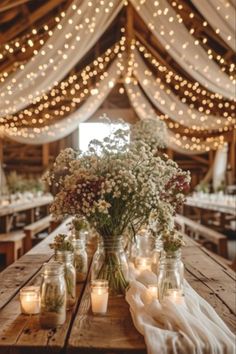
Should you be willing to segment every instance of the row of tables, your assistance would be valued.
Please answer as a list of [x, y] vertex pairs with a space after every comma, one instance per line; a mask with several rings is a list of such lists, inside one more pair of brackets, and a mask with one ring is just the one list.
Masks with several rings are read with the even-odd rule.
[[0, 205], [0, 233], [7, 233], [11, 231], [13, 224], [13, 220], [15, 215], [23, 212], [26, 216], [26, 224], [32, 224], [35, 220], [35, 212], [37, 208], [45, 209], [44, 215], [48, 215], [48, 207], [53, 200], [53, 198], [50, 194], [46, 195], [33, 195], [33, 194], [29, 197], [22, 195], [22, 197], [17, 200], [10, 201], [7, 199], [2, 199]]
[[[75, 308], [67, 313], [66, 323], [60, 328], [52, 330], [41, 329], [39, 325], [38, 316], [28, 316], [20, 314], [19, 295], [20, 289], [27, 284], [38, 284], [40, 280], [40, 271], [43, 264], [52, 258], [54, 252], [48, 247], [56, 234], [67, 232], [66, 221], [43, 241], [14, 263], [0, 274], [1, 289], [0, 294], [0, 353], [9, 354], [30, 354], [35, 353], [46, 354], [50, 353], [71, 354], [146, 354], [146, 347], [142, 336], [135, 328], [132, 321], [127, 303], [123, 297], [109, 297], [108, 313], [103, 316], [94, 316], [91, 311], [89, 285], [89, 276], [85, 283], [77, 285], [77, 302]], [[189, 238], [185, 236], [186, 245], [183, 249], [183, 258], [185, 266], [185, 277], [193, 288], [213, 306], [218, 314], [231, 330], [236, 330], [236, 312], [235, 301], [236, 297], [235, 278], [235, 273], [221, 262], [219, 258]], [[91, 261], [92, 246], [88, 249]]]

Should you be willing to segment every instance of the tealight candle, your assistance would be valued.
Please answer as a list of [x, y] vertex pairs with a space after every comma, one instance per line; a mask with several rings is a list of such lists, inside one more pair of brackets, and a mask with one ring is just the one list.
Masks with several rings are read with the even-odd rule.
[[27, 314], [29, 315], [38, 314], [40, 311], [40, 304], [39, 287], [37, 286], [27, 286], [29, 287], [25, 287], [20, 290], [20, 299], [21, 311], [23, 314]]
[[102, 279], [99, 279], [91, 281], [91, 298], [92, 312], [95, 314], [104, 314], [107, 312], [108, 298], [109, 295], [108, 290], [108, 281]]
[[176, 304], [183, 304], [185, 303], [184, 296], [182, 290], [178, 289], [169, 289], [165, 297], [167, 299]]
[[157, 284], [148, 284], [147, 287], [147, 298], [148, 302], [152, 302], [152, 300], [157, 299]]
[[149, 257], [136, 257], [135, 260], [135, 264], [136, 268], [140, 271], [148, 270], [151, 271], [152, 269], [151, 270], [152, 263], [152, 259]]

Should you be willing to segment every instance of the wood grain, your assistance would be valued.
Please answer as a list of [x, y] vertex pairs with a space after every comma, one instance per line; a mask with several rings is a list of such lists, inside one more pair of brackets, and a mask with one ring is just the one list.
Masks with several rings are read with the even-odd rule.
[[[143, 337], [136, 330], [132, 322], [128, 305], [123, 297], [109, 297], [108, 313], [103, 316], [93, 316], [90, 307], [90, 301], [89, 282], [77, 286], [77, 304], [73, 311], [68, 312], [66, 322], [61, 328], [54, 330], [44, 330], [40, 328], [37, 315], [30, 317], [21, 314], [19, 304], [19, 289], [26, 284], [36, 284], [40, 281], [39, 274], [42, 264], [50, 259], [52, 255], [49, 245], [56, 233], [67, 231], [66, 221], [48, 237], [18, 261], [4, 271], [0, 276], [1, 291], [0, 296], [0, 354], [47, 354], [51, 353], [68, 354], [145, 354], [146, 350]], [[183, 258], [185, 265], [185, 276], [189, 283], [204, 299], [210, 303], [219, 315], [232, 330], [236, 330], [235, 303], [235, 273], [230, 269], [216, 256], [189, 238], [185, 236], [186, 246], [183, 250]]]

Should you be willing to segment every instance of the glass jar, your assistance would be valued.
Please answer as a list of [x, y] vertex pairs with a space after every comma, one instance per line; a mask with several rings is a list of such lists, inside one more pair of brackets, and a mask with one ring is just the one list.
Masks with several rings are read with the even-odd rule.
[[66, 307], [69, 311], [74, 305], [76, 301], [76, 273], [74, 265], [74, 256], [73, 252], [69, 251], [57, 251], [55, 254], [55, 260], [61, 263], [63, 263], [64, 267], [64, 274], [66, 286], [67, 294], [67, 303]]
[[74, 263], [76, 274], [76, 282], [79, 283], [85, 281], [87, 276], [88, 268], [88, 260], [87, 253], [85, 247], [85, 242], [81, 239], [77, 239], [73, 241], [74, 251]]
[[98, 272], [102, 262], [103, 262], [104, 256], [104, 250], [103, 241], [102, 237], [98, 236], [97, 241], [97, 248], [93, 256], [93, 258], [91, 268], [91, 280], [93, 280], [97, 279]]
[[179, 297], [183, 296], [183, 264], [181, 260], [181, 250], [175, 251], [169, 251], [167, 252], [163, 251], [161, 255], [160, 264], [160, 268], [158, 278], [158, 293], [159, 301], [163, 301], [165, 297], [169, 297], [173, 292], [176, 296], [176, 293]]
[[47, 263], [43, 266], [42, 276], [42, 280], [40, 288], [40, 299], [41, 303], [40, 310], [40, 314], [39, 318], [41, 326], [44, 328], [54, 328], [63, 325], [65, 321], [66, 317], [66, 287], [64, 275], [64, 267], [61, 263], [55, 262]]
[[152, 272], [155, 272], [153, 273], [157, 274], [159, 273], [159, 269], [160, 263], [161, 254], [163, 251], [163, 243], [161, 239], [160, 238], [152, 237], [151, 236], [152, 243], [152, 247], [151, 245], [152, 251], [151, 250], [152, 266]]
[[103, 250], [99, 250], [100, 254], [96, 256], [96, 260], [93, 264], [92, 271], [93, 279], [99, 279], [108, 280], [110, 293], [113, 295], [123, 295], [128, 285], [129, 273], [128, 264], [126, 256], [123, 245], [123, 236], [114, 236], [116, 237], [103, 238]]

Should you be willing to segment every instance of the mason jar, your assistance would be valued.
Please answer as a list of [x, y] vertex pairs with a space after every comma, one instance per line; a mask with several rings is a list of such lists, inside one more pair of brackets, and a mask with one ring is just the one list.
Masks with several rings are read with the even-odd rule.
[[87, 253], [85, 247], [85, 242], [81, 239], [75, 239], [77, 240], [73, 240], [74, 252], [74, 264], [76, 272], [76, 282], [79, 283], [85, 281], [87, 276], [88, 268], [88, 258]]
[[124, 249], [123, 240], [123, 236], [117, 236], [115, 237], [109, 237], [103, 238], [103, 249], [100, 254], [96, 261], [93, 265], [93, 269], [92, 273], [93, 275], [93, 279], [101, 279], [108, 280], [109, 284], [109, 288], [111, 295], [123, 295], [128, 285], [129, 275], [129, 271], [128, 264], [126, 256]]
[[152, 237], [151, 238], [151, 244], [152, 244], [151, 248], [152, 268], [153, 273], [157, 274], [159, 273], [159, 269], [160, 265], [161, 254], [163, 251], [163, 243], [161, 239], [160, 238]]
[[103, 241], [102, 237], [98, 236], [97, 241], [97, 248], [95, 252], [94, 253], [91, 266], [91, 280], [93, 280], [97, 279], [98, 272], [104, 257], [104, 250]]
[[73, 252], [69, 251], [57, 251], [55, 254], [55, 260], [63, 264], [64, 266], [64, 274], [66, 286], [67, 294], [67, 303], [66, 307], [68, 310], [72, 308], [75, 304], [76, 300], [76, 273], [74, 265], [74, 256]]
[[56, 262], [52, 262], [44, 264], [42, 272], [42, 279], [40, 289], [40, 302], [41, 302], [39, 319], [40, 325], [44, 328], [54, 328], [63, 325], [65, 321], [66, 317], [66, 287], [64, 275], [64, 267], [62, 263]]
[[184, 296], [183, 285], [183, 264], [181, 260], [181, 253], [178, 249], [177, 251], [169, 251], [167, 252], [163, 251], [161, 255], [160, 264], [160, 268], [158, 278], [158, 296], [160, 302], [166, 298], [171, 296], [171, 294], [177, 294], [180, 298]]

